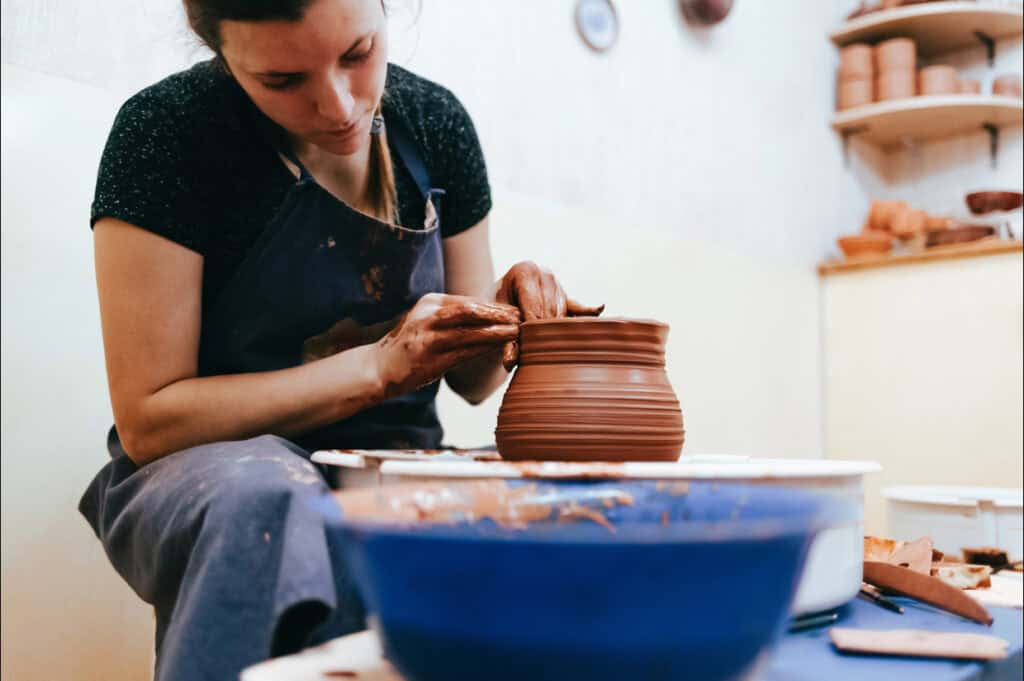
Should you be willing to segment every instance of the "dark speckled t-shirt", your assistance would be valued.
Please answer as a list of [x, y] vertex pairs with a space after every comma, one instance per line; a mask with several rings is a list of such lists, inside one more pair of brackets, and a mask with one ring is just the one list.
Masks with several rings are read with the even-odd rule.
[[[114, 217], [167, 238], [204, 256], [203, 302], [205, 311], [274, 215], [295, 179], [283, 164], [266, 134], [267, 121], [232, 77], [212, 60], [166, 78], [133, 96], [122, 107], [114, 123], [100, 165], [90, 224], [103, 217]], [[386, 121], [399, 116], [420, 148], [433, 186], [447, 190], [442, 199], [442, 237], [450, 237], [482, 221], [492, 206], [483, 154], [470, 117], [453, 94], [441, 86], [394, 65], [389, 65], [382, 107]], [[411, 227], [423, 225], [425, 203], [409, 173], [392, 147], [400, 223]]]

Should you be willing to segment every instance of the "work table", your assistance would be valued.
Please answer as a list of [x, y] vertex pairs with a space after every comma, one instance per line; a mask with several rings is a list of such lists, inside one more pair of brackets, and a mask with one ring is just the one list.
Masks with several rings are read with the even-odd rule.
[[[866, 679], [928, 679], [934, 681], [1019, 681], [1024, 670], [1024, 655], [1022, 651], [1022, 612], [1014, 608], [990, 608], [995, 620], [990, 628], [936, 610], [910, 599], [894, 598], [904, 609], [904, 615], [893, 613], [857, 598], [839, 611], [839, 619], [834, 625], [862, 629], [922, 629], [933, 631], [985, 633], [1001, 637], [1010, 644], [1006, 659], [984, 663], [967, 661], [846, 655], [836, 652], [829, 643], [828, 627], [785, 634], [757, 677], [757, 681], [862, 681]], [[362, 681], [404, 681], [402, 677], [383, 659], [378, 638], [371, 630], [341, 638], [294, 656], [273, 660], [250, 668], [242, 674], [241, 681], [322, 681], [333, 678], [347, 678]]]

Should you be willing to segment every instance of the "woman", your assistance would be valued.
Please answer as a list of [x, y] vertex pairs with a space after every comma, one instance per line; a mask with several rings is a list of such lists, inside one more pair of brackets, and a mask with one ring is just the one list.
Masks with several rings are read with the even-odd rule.
[[115, 567], [141, 597], [156, 607], [158, 679], [233, 679], [246, 664], [363, 627], [363, 610], [327, 544], [315, 502], [329, 489], [307, 453], [323, 446], [368, 448], [439, 447], [443, 435], [433, 406], [439, 378], [474, 404], [493, 392], [507, 376], [501, 360], [523, 319], [600, 313], [569, 301], [553, 275], [522, 262], [494, 283], [488, 241], [489, 190], [484, 163], [471, 120], [454, 96], [434, 83], [387, 63], [386, 11], [380, 0], [184, 0], [190, 24], [217, 57], [145, 89], [125, 103], [115, 122], [101, 163], [92, 216], [107, 369], [116, 425], [109, 437], [110, 460], [80, 502]]

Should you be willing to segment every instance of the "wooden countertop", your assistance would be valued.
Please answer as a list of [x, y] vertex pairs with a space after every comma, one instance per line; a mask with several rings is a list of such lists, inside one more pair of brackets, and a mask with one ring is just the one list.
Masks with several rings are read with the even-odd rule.
[[1007, 253], [1024, 253], [1024, 242], [1017, 240], [983, 239], [979, 241], [962, 244], [955, 244], [934, 247], [918, 252], [893, 255], [873, 255], [854, 258], [829, 260], [818, 266], [819, 275], [824, 276], [839, 273], [875, 268], [982, 256]]

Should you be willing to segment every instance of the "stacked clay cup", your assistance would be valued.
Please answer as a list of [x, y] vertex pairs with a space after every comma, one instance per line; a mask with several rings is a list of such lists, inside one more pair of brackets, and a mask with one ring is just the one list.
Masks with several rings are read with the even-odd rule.
[[958, 93], [960, 85], [957, 72], [952, 66], [944, 65], [933, 65], [921, 69], [918, 75], [918, 93], [923, 96], [949, 95]]
[[519, 365], [501, 404], [495, 434], [500, 456], [511, 460], [585, 461], [674, 461], [679, 457], [684, 441], [683, 419], [678, 401], [665, 371], [665, 349], [669, 326], [650, 320], [578, 317], [572, 318], [529, 321], [521, 325]]
[[959, 79], [957, 83], [957, 94], [968, 94], [977, 95], [981, 94], [981, 82], [976, 79]]
[[837, 110], [844, 110], [872, 103], [875, 99], [874, 86], [875, 73], [871, 46], [861, 43], [855, 43], [840, 49], [840, 62], [837, 81]]
[[914, 41], [908, 38], [893, 38], [878, 43], [873, 51], [876, 80], [875, 94], [878, 101], [907, 98], [915, 96], [917, 92], [916, 47]]
[[993, 95], [1020, 98], [1022, 97], [1022, 78], [1020, 74], [1012, 73], [1000, 75], [993, 80], [992, 89]]

